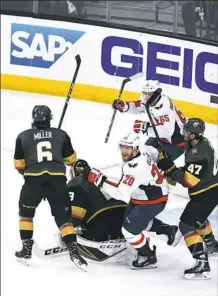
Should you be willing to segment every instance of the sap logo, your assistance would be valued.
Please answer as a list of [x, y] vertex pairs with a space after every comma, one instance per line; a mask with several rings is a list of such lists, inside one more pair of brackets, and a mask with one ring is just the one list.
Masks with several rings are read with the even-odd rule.
[[11, 32], [11, 54], [10, 63], [14, 65], [20, 65], [33, 67], [46, 68], [50, 68], [67, 50], [71, 49], [73, 45], [78, 41], [85, 32], [66, 29], [48, 27], [31, 25], [21, 24], [12, 23]]
[[[141, 43], [139, 40], [115, 36], [107, 36], [102, 43], [101, 65], [105, 73], [122, 77], [130, 77], [138, 73], [143, 72], [144, 65], [146, 64], [145, 77], [148, 80], [158, 80], [162, 83], [189, 89], [195, 88], [194, 81], [199, 90], [212, 94], [218, 94], [218, 87], [217, 76], [212, 73], [216, 73], [218, 65], [218, 54], [205, 51], [196, 54], [193, 49], [174, 45], [155, 42], [145, 42]], [[215, 81], [208, 81], [206, 77], [209, 77], [207, 71], [208, 67], [212, 68], [210, 76], [214, 78]], [[173, 70], [175, 74], [169, 75], [169, 70]], [[160, 54], [164, 54], [167, 58], [161, 58]]]

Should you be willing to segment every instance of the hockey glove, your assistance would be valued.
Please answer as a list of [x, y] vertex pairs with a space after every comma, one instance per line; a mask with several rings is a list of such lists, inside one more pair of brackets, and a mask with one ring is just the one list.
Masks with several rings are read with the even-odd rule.
[[100, 188], [101, 188], [106, 179], [107, 179], [105, 175], [98, 170], [96, 169], [91, 169], [91, 170], [88, 175], [88, 182], [89, 182]]
[[160, 152], [158, 157], [157, 164], [158, 168], [164, 171], [166, 176], [169, 177], [173, 176], [172, 175], [172, 173], [176, 168], [177, 170], [177, 168], [174, 163], [164, 152]]
[[112, 104], [112, 108], [121, 112], [127, 112], [129, 108], [129, 104], [124, 101], [115, 99]]
[[147, 132], [147, 130], [150, 126], [150, 123], [145, 121], [139, 120], [135, 120], [133, 127], [133, 131], [136, 133], [143, 133], [143, 134]]
[[176, 180], [175, 180], [171, 177], [167, 176], [169, 177], [166, 176], [166, 180], [168, 184], [172, 186], [176, 186], [177, 183]]

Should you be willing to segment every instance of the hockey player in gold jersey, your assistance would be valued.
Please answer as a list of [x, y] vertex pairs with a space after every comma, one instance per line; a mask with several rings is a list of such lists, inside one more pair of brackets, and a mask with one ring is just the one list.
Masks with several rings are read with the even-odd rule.
[[[171, 159], [162, 151], [159, 155], [158, 167], [165, 171], [166, 176], [170, 177], [188, 189], [190, 199], [180, 218], [180, 222], [179, 226], [185, 240], [187, 246], [196, 262], [192, 268], [185, 270], [185, 278], [190, 279], [206, 279], [211, 277], [210, 272], [210, 268], [207, 255], [218, 254], [218, 244], [214, 237], [208, 217], [217, 205], [218, 203], [218, 173], [217, 161], [214, 149], [208, 139], [203, 136], [205, 129], [205, 124], [200, 118], [191, 118], [183, 127], [184, 138], [187, 143], [185, 151], [185, 166], [182, 168], [177, 168]], [[206, 248], [203, 247], [205, 243]]]

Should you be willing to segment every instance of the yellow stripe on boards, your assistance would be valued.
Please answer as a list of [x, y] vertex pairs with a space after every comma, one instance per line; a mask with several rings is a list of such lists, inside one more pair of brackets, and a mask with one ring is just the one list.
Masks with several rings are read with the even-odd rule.
[[[65, 81], [61, 81], [23, 76], [3, 74], [1, 76], [1, 89], [20, 91], [22, 91], [40, 94], [54, 95], [55, 96], [66, 97], [66, 91], [69, 87], [70, 83]], [[73, 95], [74, 99], [79, 99], [97, 102], [106, 103], [112, 103], [113, 99], [117, 97], [119, 89], [116, 89], [77, 83], [74, 88]], [[218, 109], [215, 107], [211, 107], [193, 103], [173, 99], [173, 101], [180, 110], [185, 116], [189, 117], [195, 117], [200, 116], [205, 121], [209, 123], [218, 124]], [[127, 101], [133, 101], [139, 98], [139, 93], [136, 92], [124, 91], [123, 95], [123, 99]]]

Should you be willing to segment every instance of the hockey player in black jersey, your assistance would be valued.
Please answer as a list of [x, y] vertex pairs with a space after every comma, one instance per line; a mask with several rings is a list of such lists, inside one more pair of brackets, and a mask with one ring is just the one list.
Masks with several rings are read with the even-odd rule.
[[[112, 249], [116, 241], [119, 242], [120, 249], [126, 249], [126, 244], [125, 239], [121, 240], [123, 236], [121, 229], [123, 224], [125, 211], [127, 207], [127, 203], [121, 200], [114, 199], [92, 183], [88, 182], [87, 177], [88, 174], [91, 169], [86, 161], [79, 159], [74, 164], [71, 169], [71, 173], [72, 179], [69, 181], [68, 186], [71, 202], [71, 213], [74, 226], [82, 228], [82, 233], [78, 237], [79, 249], [83, 255], [93, 260], [99, 261], [106, 258], [107, 255], [102, 251], [100, 242], [104, 241], [104, 246], [107, 246], [108, 250]], [[154, 232], [159, 235], [166, 235], [168, 245], [173, 245], [176, 241], [178, 233], [177, 234], [178, 227], [174, 225], [169, 225], [154, 217], [152, 226], [149, 231]], [[95, 245], [92, 241], [96, 242]]]
[[[178, 182], [188, 189], [190, 200], [187, 205], [180, 218], [180, 222], [179, 226], [185, 240], [187, 246], [196, 262], [192, 268], [185, 270], [185, 278], [190, 279], [194, 279], [199, 278], [206, 279], [211, 277], [210, 272], [210, 268], [208, 260], [208, 254], [218, 254], [218, 244], [214, 237], [208, 217], [217, 205], [218, 203], [218, 173], [217, 161], [214, 149], [208, 140], [203, 136], [205, 129], [205, 124], [200, 118], [191, 118], [184, 126], [183, 132], [185, 141], [188, 143], [185, 152], [185, 166], [182, 168], [177, 168], [171, 159], [167, 157], [164, 151], [160, 153], [159, 158], [158, 167], [166, 172], [164, 173]], [[205, 243], [206, 248], [203, 247]]]
[[69, 251], [71, 260], [81, 269], [85, 269], [87, 264], [78, 251], [75, 230], [71, 220], [69, 195], [68, 193], [65, 173], [66, 169], [65, 165], [73, 165], [76, 160], [76, 154], [72, 146], [70, 138], [65, 131], [55, 128], [50, 127], [50, 122], [52, 118], [51, 110], [45, 105], [34, 106], [32, 113], [33, 124], [31, 129], [26, 130], [18, 135], [15, 148], [14, 161], [15, 168], [24, 176], [24, 184], [20, 193], [19, 206], [19, 214], [20, 218], [19, 227], [21, 240], [23, 245], [22, 250], [15, 253], [15, 255], [20, 262], [26, 264], [32, 255], [33, 239], [33, 220], [36, 208], [45, 196], [48, 201], [56, 223], [60, 230], [62, 238]]

